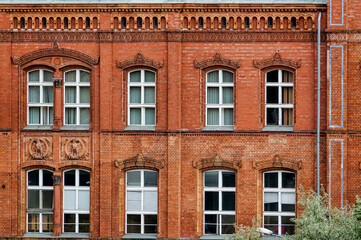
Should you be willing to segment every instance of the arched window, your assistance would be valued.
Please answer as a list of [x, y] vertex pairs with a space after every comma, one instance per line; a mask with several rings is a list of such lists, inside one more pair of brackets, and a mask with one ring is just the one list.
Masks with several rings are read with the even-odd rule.
[[245, 28], [249, 28], [250, 26], [250, 22], [249, 17], [245, 17], [244, 22], [244, 26]]
[[158, 232], [157, 228], [158, 218], [157, 214], [158, 204], [158, 174], [156, 171], [144, 170], [134, 170], [126, 172], [126, 234], [155, 234]]
[[199, 17], [198, 24], [199, 28], [203, 28], [204, 26], [204, 22], [203, 17]]
[[53, 232], [53, 180], [52, 178], [53, 174], [50, 170], [37, 169], [35, 170], [31, 170], [27, 172], [27, 232]]
[[70, 170], [64, 171], [63, 184], [63, 232], [84, 233], [88, 233], [89, 231], [90, 216], [89, 212], [90, 206], [90, 174], [88, 171], [77, 169]]
[[235, 217], [235, 208], [236, 176], [235, 172], [228, 171], [224, 170], [212, 170], [204, 172], [204, 217], [203, 221], [204, 229], [204, 234], [222, 235], [226, 234], [230, 234], [234, 233]]
[[295, 217], [295, 195], [296, 177], [295, 173], [283, 171], [272, 171], [263, 173], [263, 227], [273, 231], [276, 235], [293, 234], [294, 232], [294, 223], [290, 220]]
[[69, 21], [67, 17], [65, 17], [64, 20], [64, 29], [68, 29], [69, 27]]

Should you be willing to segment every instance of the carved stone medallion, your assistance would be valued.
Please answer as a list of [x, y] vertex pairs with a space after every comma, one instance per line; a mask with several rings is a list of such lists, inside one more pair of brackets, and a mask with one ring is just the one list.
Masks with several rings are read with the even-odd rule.
[[75, 160], [88, 161], [89, 159], [89, 142], [87, 137], [78, 138], [76, 137], [70, 137], [68, 138], [62, 138], [62, 153], [61, 151], [63, 161], [70, 160]]
[[25, 156], [26, 160], [52, 160], [53, 155], [52, 150], [53, 147], [52, 138], [44, 137], [25, 137], [24, 141], [25, 143]]

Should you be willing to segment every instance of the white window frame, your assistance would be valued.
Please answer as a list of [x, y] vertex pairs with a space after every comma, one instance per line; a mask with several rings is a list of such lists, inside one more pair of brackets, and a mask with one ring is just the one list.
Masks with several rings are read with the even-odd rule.
[[[265, 122], [267, 126], [294, 126], [292, 125], [283, 125], [282, 122], [282, 109], [293, 109], [293, 124], [294, 122], [294, 80], [295, 82], [294, 76], [294, 72], [287, 70], [279, 69], [275, 69], [273, 70], [267, 71], [265, 74]], [[282, 101], [282, 88], [285, 87], [292, 87], [293, 93], [293, 104], [283, 104]], [[276, 125], [268, 125], [267, 118], [267, 109], [269, 108], [277, 108], [278, 110], [278, 124]], [[272, 103], [267, 103], [267, 87], [278, 87], [278, 104]], [[267, 74], [270, 72], [274, 71], [277, 70], [278, 72], [278, 82], [267, 82]], [[292, 73], [293, 77], [293, 82], [282, 82], [283, 78], [283, 74], [281, 73], [284, 71]]]
[[[144, 187], [144, 172], [148, 171], [149, 172], [155, 172], [157, 171], [143, 169], [141, 170], [133, 170], [127, 171], [126, 178], [126, 199], [125, 197], [126, 207], [125, 226], [126, 234], [138, 234], [136, 233], [128, 233], [127, 230], [128, 223], [127, 222], [127, 215], [140, 215], [141, 217], [141, 232], [140, 234], [150, 235], [154, 235], [154, 233], [144, 233], [144, 225], [145, 227], [144, 219], [144, 215], [156, 215], [157, 217], [157, 230], [158, 228], [158, 184], [159, 174], [157, 174], [157, 187]], [[157, 194], [157, 207], [156, 211], [147, 211], [143, 210], [144, 204], [143, 204], [145, 200], [144, 197], [144, 192], [153, 192], [155, 191]], [[141, 192], [141, 210], [128, 210], [128, 191], [134, 191]], [[140, 172], [140, 186], [127, 186], [128, 172]]]
[[[206, 72], [206, 126], [233, 126], [234, 124], [234, 82], [235, 78], [234, 76], [234, 72], [226, 70], [220, 69], [216, 69], [218, 70], [213, 70]], [[217, 104], [208, 104], [208, 87], [215, 87], [219, 89], [219, 103]], [[217, 125], [208, 125], [208, 109], [218, 109], [219, 111], [219, 124]], [[223, 87], [232, 87], [233, 89], [233, 104], [223, 104]], [[232, 109], [233, 113], [233, 124], [231, 125], [225, 125], [224, 122], [224, 109]], [[218, 76], [219, 82], [208, 82], [208, 74], [217, 71], [218, 71]], [[223, 82], [223, 71], [229, 72], [232, 73], [233, 77], [233, 81], [231, 82]]]
[[[203, 231], [204, 235], [214, 235], [216, 234], [206, 234], [205, 231], [205, 215], [217, 215], [217, 233], [216, 235], [224, 235], [226, 236], [230, 234], [222, 234], [222, 215], [234, 215], [236, 221], [236, 211], [222, 210], [222, 192], [234, 192], [235, 194], [235, 209], [236, 207], [236, 187], [227, 187], [222, 187], [223, 183], [222, 174], [224, 172], [230, 172], [235, 173], [235, 186], [236, 186], [236, 172], [225, 170], [208, 170], [210, 171], [205, 171], [203, 174], [203, 227]], [[207, 192], [218, 192], [219, 202], [218, 200], [219, 206], [219, 210], [217, 211], [209, 210], [205, 210], [205, 193]], [[205, 173], [207, 172], [218, 172], [218, 187], [206, 187], [205, 184]]]
[[[54, 219], [53, 210], [54, 206], [54, 202], [53, 201], [51, 210], [47, 209], [43, 210], [43, 200], [42, 196], [43, 194], [43, 190], [50, 190], [54, 191], [54, 190], [53, 186], [43, 186], [43, 170], [45, 170], [53, 173], [52, 171], [45, 169], [33, 169], [28, 171], [27, 172], [27, 192], [26, 190], [27, 195], [26, 202], [27, 206], [26, 223], [26, 232], [29, 232], [28, 225], [29, 224], [28, 219], [28, 215], [31, 214], [39, 214], [39, 233], [43, 233], [43, 214], [45, 215], [49, 215], [49, 214], [53, 215], [53, 219]], [[28, 209], [29, 204], [28, 203], [28, 190], [38, 190], [39, 192], [39, 208], [37, 212], [37, 210], [33, 210], [33, 211]], [[29, 172], [33, 172], [31, 171], [39, 171], [39, 185], [37, 186], [29, 186], [28, 177]], [[53, 221], [53, 225], [54, 227], [54, 223]], [[51, 232], [47, 232], [45, 233], [49, 233]], [[33, 233], [35, 232], [30, 232]]]
[[[68, 125], [72, 126], [77, 125], [90, 125], [88, 124], [81, 124], [80, 121], [80, 109], [89, 109], [89, 117], [91, 122], [91, 114], [90, 103], [80, 103], [80, 87], [89, 87], [90, 91], [89, 96], [90, 94], [90, 102], [91, 100], [91, 90], [90, 86], [91, 76], [90, 77], [89, 82], [80, 82], [80, 71], [82, 71], [86, 72], [90, 74], [90, 72], [82, 69], [72, 69], [65, 72], [64, 73], [64, 116], [63, 114], [64, 120], [64, 125]], [[76, 103], [66, 103], [66, 87], [76, 87]], [[66, 108], [75, 108], [76, 110], [76, 124], [67, 124], [66, 121]], [[66, 82], [66, 73], [71, 72], [76, 70], [76, 81], [74, 82]]]
[[[281, 219], [283, 215], [284, 216], [295, 217], [295, 212], [283, 212], [282, 209], [282, 199], [281, 197], [282, 193], [295, 193], [295, 199], [296, 197], [296, 190], [295, 190], [297, 185], [296, 178], [296, 173], [288, 171], [268, 171], [263, 173], [263, 199], [262, 203], [263, 217], [263, 227], [268, 228], [264, 226], [264, 216], [277, 216], [278, 218], [278, 235], [282, 235], [282, 223]], [[265, 192], [270, 193], [278, 193], [278, 211], [266, 211], [264, 210], [264, 206]], [[265, 174], [267, 173], [278, 173], [278, 188], [266, 188], [265, 185]], [[291, 173], [295, 175], [295, 188], [282, 188], [282, 173]], [[296, 205], [295, 203], [295, 207], [296, 209]]]
[[[52, 71], [45, 69], [35, 69], [28, 72], [27, 73], [27, 124], [29, 125], [53, 125], [53, 123], [50, 123], [50, 116], [49, 109], [51, 108], [55, 109], [53, 107], [54, 98], [52, 103], [44, 103], [43, 100], [43, 87], [53, 87], [53, 81], [49, 82], [44, 82], [44, 71], [47, 71], [53, 73]], [[30, 121], [30, 107], [39, 107], [40, 109], [40, 124], [31, 124]], [[39, 103], [31, 103], [29, 102], [30, 92], [29, 87], [39, 87], [40, 89], [40, 93], [39, 95], [40, 99]], [[29, 76], [31, 72], [36, 72], [34, 71], [39, 71], [39, 82], [29, 82], [30, 78]], [[46, 117], [48, 122], [49, 123], [45, 124], [43, 120], [44, 118], [44, 108], [47, 108], [47, 112], [48, 112]]]
[[[89, 178], [90, 176], [90, 172], [86, 170], [82, 169], [70, 169], [65, 171], [64, 170], [63, 185], [63, 225], [62, 232], [65, 233], [79, 233], [79, 214], [89, 214], [89, 228], [90, 226], [90, 186], [79, 186], [79, 175], [80, 177], [79, 171], [81, 170], [89, 173]], [[65, 190], [72, 190], [76, 191], [75, 208], [77, 209], [67, 210], [66, 210], [64, 206], [65, 204], [65, 193], [64, 195]], [[78, 203], [79, 191], [89, 191], [89, 210], [79, 210], [78, 207], [79, 209]], [[76, 219], [75, 224], [75, 232], [65, 232], [65, 214], [75, 214]], [[75, 186], [66, 186], [65, 183], [65, 173], [74, 170], [75, 170]]]
[[[156, 124], [156, 110], [157, 112], [156, 106], [157, 98], [156, 94], [157, 90], [156, 91], [157, 74], [156, 72], [148, 69], [139, 69], [128, 72], [128, 125], [131, 126], [155, 126]], [[140, 87], [141, 89], [141, 103], [130, 103], [130, 88], [132, 87]], [[133, 108], [140, 108], [141, 110], [141, 124], [131, 124], [130, 117], [130, 109]], [[154, 87], [155, 91], [154, 93], [154, 97], [155, 101], [154, 104], [146, 103], [144, 103], [145, 96], [145, 92], [144, 88], [146, 87]], [[148, 108], [153, 108], [155, 113], [155, 117], [154, 122], [155, 124], [151, 125], [145, 123], [145, 109], [147, 109]], [[141, 78], [140, 82], [130, 82], [130, 74], [138, 71], [142, 72], [141, 73]], [[155, 75], [155, 82], [145, 82], [145, 71], [153, 72]]]

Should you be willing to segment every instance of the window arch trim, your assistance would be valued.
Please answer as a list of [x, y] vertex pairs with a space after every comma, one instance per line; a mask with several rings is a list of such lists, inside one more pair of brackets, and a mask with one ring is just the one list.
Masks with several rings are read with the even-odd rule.
[[193, 168], [195, 168], [202, 171], [215, 170], [219, 170], [223, 169], [237, 172], [242, 166], [242, 162], [240, 161], [230, 160], [222, 158], [219, 154], [216, 154], [214, 158], [209, 158], [201, 159], [193, 161]]
[[121, 160], [116, 160], [114, 161], [115, 167], [120, 169], [122, 171], [139, 170], [144, 169], [153, 170], [157, 171], [164, 168], [164, 162], [163, 160], [159, 160], [152, 158], [144, 156], [142, 153], [139, 153], [135, 156], [127, 159]]
[[163, 67], [163, 63], [156, 60], [144, 57], [145, 56], [141, 53], [138, 53], [135, 57], [127, 60], [122, 61], [118, 60], [116, 61], [117, 67], [123, 69], [121, 70], [125, 70], [129, 68], [137, 68], [148, 67], [154, 70], [155, 71]]
[[230, 59], [221, 57], [221, 55], [220, 53], [216, 53], [213, 57], [205, 59], [201, 61], [194, 60], [194, 65], [196, 69], [198, 69], [205, 70], [206, 68], [213, 67], [217, 67], [221, 68], [223, 67], [233, 69], [231, 70], [235, 71], [242, 66], [241, 65], [239, 61], [237, 61]]
[[301, 63], [300, 59], [299, 61], [287, 58], [283, 58], [279, 52], [276, 52], [272, 58], [268, 58], [260, 60], [254, 60], [253, 63], [254, 67], [262, 70], [269, 67], [275, 67], [277, 66], [288, 67], [294, 70], [295, 70], [301, 67]]
[[281, 158], [279, 155], [275, 155], [273, 159], [269, 160], [261, 161], [254, 161], [253, 164], [253, 168], [254, 168], [263, 172], [270, 170], [271, 172], [271, 169], [276, 170], [288, 169], [292, 172], [296, 172], [302, 169], [302, 161], [290, 160]]

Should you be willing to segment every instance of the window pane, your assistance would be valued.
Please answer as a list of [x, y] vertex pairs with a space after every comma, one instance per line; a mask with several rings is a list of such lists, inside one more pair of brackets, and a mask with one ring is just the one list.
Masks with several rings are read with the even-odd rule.
[[157, 224], [157, 215], [144, 215], [144, 224]]
[[227, 211], [234, 211], [235, 209], [235, 192], [222, 192], [222, 210]]
[[28, 174], [28, 186], [39, 186], [39, 170], [32, 170], [34, 171], [29, 171]]
[[90, 195], [89, 190], [84, 190], [86, 191], [81, 190], [81, 192], [79, 189], [78, 194], [78, 209], [81, 210], [89, 210]]
[[53, 124], [53, 107], [49, 107], [48, 110], [49, 108], [48, 112], [49, 110], [49, 122], [46, 124]]
[[39, 70], [35, 71], [29, 72], [29, 82], [39, 82]]
[[130, 124], [141, 124], [141, 109], [139, 108], [131, 108], [130, 111]]
[[207, 192], [209, 191], [205, 192], [205, 210], [219, 210], [219, 193], [217, 192]]
[[63, 195], [64, 193], [64, 198], [63, 203], [65, 211], [66, 210], [75, 210], [76, 208], [76, 191], [74, 190], [64, 190]]
[[90, 219], [89, 216], [91, 215], [87, 214], [79, 214], [79, 223], [89, 223], [90, 222], [89, 219]]
[[144, 95], [145, 101], [143, 102], [148, 103], [155, 103], [155, 88], [153, 87], [145, 87], [144, 89], [145, 93], [144, 91], [145, 97]]
[[235, 231], [234, 225], [226, 224], [228, 225], [222, 225], [222, 234], [233, 234]]
[[223, 90], [223, 103], [226, 104], [233, 104], [233, 96], [234, 98], [233, 91], [233, 87], [224, 87], [222, 88]]
[[40, 107], [30, 107], [29, 110], [29, 124], [40, 124]]
[[47, 71], [43, 70], [45, 71], [43, 71], [44, 75], [43, 81], [46, 82], [52, 82], [53, 80], [53, 72]]
[[44, 214], [42, 215], [43, 217], [43, 232], [52, 232], [53, 230], [53, 215], [51, 214]]
[[267, 73], [267, 82], [278, 82], [278, 70], [273, 70], [275, 71], [271, 71]]
[[66, 72], [65, 75], [65, 82], [76, 82], [76, 71], [68, 71], [70, 72]]
[[287, 224], [295, 224], [293, 220], [292, 219], [296, 218], [293, 216], [281, 216], [281, 219], [282, 225]]
[[278, 193], [264, 193], [264, 211], [278, 211]]
[[43, 186], [53, 186], [53, 178], [52, 180], [53, 173], [49, 171], [45, 170], [43, 170]]
[[76, 103], [76, 87], [65, 87], [65, 103]]
[[75, 224], [64, 224], [64, 232], [75, 232]]
[[285, 82], [291, 82], [289, 83], [293, 82], [293, 73], [288, 71], [282, 71], [283, 73], [283, 77], [282, 81]]
[[38, 209], [40, 208], [40, 195], [39, 197], [40, 191], [38, 190], [28, 190], [28, 209], [33, 209], [31, 208]]
[[141, 210], [141, 192], [139, 191], [127, 191], [127, 210]]
[[155, 109], [153, 108], [146, 108], [145, 111], [145, 125], [155, 125]]
[[218, 173], [220, 172], [216, 171], [209, 171], [211, 172], [207, 172], [203, 173], [205, 174], [205, 187], [218, 187]]
[[224, 125], [233, 125], [233, 108], [225, 108], [227, 109], [223, 109], [224, 117]]
[[130, 103], [141, 103], [141, 87], [130, 87], [130, 100], [129, 98]]
[[88, 233], [89, 231], [89, 224], [79, 224], [79, 232], [82, 233]]
[[154, 72], [146, 71], [145, 72], [145, 82], [155, 82], [155, 74]]
[[282, 188], [295, 188], [295, 174], [293, 173], [288, 173], [282, 172]]
[[207, 82], [219, 82], [219, 71], [215, 71], [207, 73]]
[[293, 125], [293, 109], [291, 108], [285, 108], [283, 109], [282, 110], [282, 125], [289, 126]]
[[282, 211], [294, 212], [295, 210], [295, 193], [281, 193], [281, 197]]
[[29, 103], [40, 103], [40, 87], [38, 86], [29, 86]]
[[130, 82], [140, 82], [141, 72], [142, 71], [134, 71], [136, 72], [131, 72], [130, 75]]
[[150, 234], [154, 233], [155, 235], [157, 232], [157, 227], [156, 225], [154, 226], [144, 226], [144, 233], [146, 234]]
[[278, 216], [264, 216], [264, 224], [276, 224], [277, 226], [278, 222]]
[[77, 120], [76, 112], [76, 108], [66, 108], [65, 111], [65, 123], [68, 124], [76, 124], [76, 118]]
[[282, 87], [282, 103], [285, 104], [293, 104], [293, 87]]
[[207, 87], [207, 103], [210, 104], [219, 104], [219, 88], [217, 87]]
[[219, 125], [219, 110], [218, 108], [214, 109], [208, 108], [207, 111], [207, 125]]
[[157, 187], [157, 177], [158, 173], [156, 172], [148, 171], [144, 171], [144, 186], [147, 187]]
[[44, 86], [43, 89], [43, 102], [46, 103], [53, 103], [53, 87], [51, 86]]
[[90, 82], [90, 74], [89, 72], [81, 71], [80, 72], [80, 82]]
[[223, 82], [233, 82], [233, 73], [227, 71], [223, 71]]
[[283, 234], [293, 235], [295, 231], [295, 226], [293, 225], [291, 226], [283, 226], [282, 233]]
[[80, 170], [79, 171], [79, 186], [90, 186], [90, 173], [86, 171]]
[[278, 188], [278, 172], [274, 172], [272, 173], [266, 173], [264, 174], [265, 178], [264, 177], [265, 184], [264, 182], [264, 187], [269, 188]]
[[71, 171], [67, 171], [64, 173], [64, 177], [65, 179], [64, 178], [65, 184], [63, 185], [68, 186], [75, 186], [75, 170], [69, 170]]
[[130, 171], [132, 172], [127, 172], [127, 186], [140, 186], [140, 176], [141, 172], [139, 171]]
[[267, 99], [266, 103], [271, 104], [278, 104], [279, 102], [278, 91], [278, 87], [273, 87], [267, 86]]
[[222, 172], [222, 175], [223, 187], [235, 187], [235, 173], [233, 172]]
[[139, 225], [127, 225], [127, 233], [141, 233], [141, 226]]
[[53, 190], [44, 190], [42, 191], [43, 205], [43, 209], [52, 209], [53, 207]]
[[90, 108], [80, 108], [80, 124], [90, 124]]
[[90, 87], [80, 87], [80, 103], [90, 103]]
[[141, 215], [128, 214], [127, 217], [127, 224], [141, 224]]
[[217, 223], [217, 219], [218, 215], [214, 214], [206, 214], [205, 217], [205, 223], [212, 223], [216, 224]]
[[157, 211], [157, 191], [144, 191], [143, 208], [143, 210], [148, 211]]
[[278, 110], [280, 109], [276, 108], [267, 108], [267, 125], [278, 125], [279, 118], [278, 114]]
[[235, 215], [222, 215], [222, 224], [234, 224], [235, 222]]

